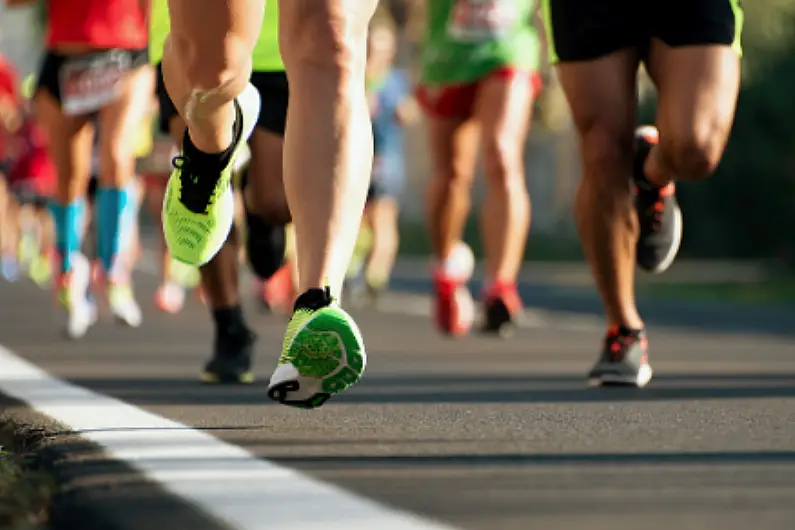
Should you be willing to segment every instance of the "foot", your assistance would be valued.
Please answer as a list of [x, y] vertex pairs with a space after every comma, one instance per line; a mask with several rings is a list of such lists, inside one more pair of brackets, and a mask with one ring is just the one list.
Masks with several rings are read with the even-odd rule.
[[243, 327], [232, 333], [218, 333], [215, 339], [213, 355], [209, 362], [205, 365], [201, 378], [204, 383], [211, 384], [250, 384], [255, 380], [251, 369], [253, 352], [257, 337], [254, 333], [247, 328]]
[[474, 302], [468, 288], [467, 283], [471, 277], [474, 269], [474, 256], [470, 247], [461, 241], [455, 244], [449, 256], [439, 267], [434, 274], [435, 308], [435, 321], [438, 328], [442, 333], [454, 336], [459, 336], [467, 334], [473, 325], [475, 314]]
[[176, 314], [180, 312], [184, 306], [185, 300], [185, 289], [180, 285], [172, 282], [168, 282], [160, 286], [155, 293], [155, 305], [162, 311], [171, 314]]
[[20, 269], [16, 259], [13, 255], [5, 255], [0, 258], [0, 274], [7, 282], [14, 282], [19, 279]]
[[174, 258], [189, 265], [199, 266], [207, 263], [215, 256], [223, 245], [233, 225], [234, 217], [234, 201], [231, 183], [235, 160], [252, 133], [258, 117], [260, 106], [259, 94], [254, 86], [249, 84], [235, 100], [237, 117], [235, 137], [231, 157], [219, 174], [209, 173], [185, 156], [185, 152], [174, 159], [174, 169], [168, 182], [163, 203], [163, 228], [168, 248]]
[[75, 339], [82, 338], [97, 319], [97, 310], [95, 302], [90, 299], [88, 291], [91, 278], [91, 265], [84, 255], [79, 254], [72, 257], [72, 270], [68, 273], [62, 274], [58, 280], [58, 296], [60, 304], [67, 310], [67, 320], [65, 333], [68, 338]]
[[108, 287], [108, 298], [111, 311], [118, 323], [134, 328], [140, 327], [142, 321], [142, 313], [140, 308], [135, 299], [133, 290], [131, 284], [117, 284], [111, 283]]
[[363, 339], [356, 324], [331, 296], [330, 291], [312, 288], [297, 298], [284, 340], [282, 353], [277, 367], [269, 382], [268, 395], [273, 399], [283, 404], [299, 408], [313, 408], [321, 406], [333, 395], [342, 392], [360, 380], [366, 365], [366, 354]]
[[264, 302], [268, 307], [270, 311], [287, 315], [291, 313], [296, 296], [291, 267], [289, 262], [283, 265], [276, 273], [263, 283], [262, 296]]
[[482, 329], [483, 333], [497, 334], [502, 337], [508, 337], [513, 333], [516, 327], [518, 318], [522, 314], [523, 305], [515, 283], [496, 283], [485, 292], [484, 301], [484, 320]]
[[630, 330], [623, 328], [615, 328], [608, 331], [605, 339], [604, 348], [598, 360], [589, 373], [588, 377], [590, 386], [635, 386], [639, 388], [645, 387], [652, 378], [653, 371], [648, 361], [647, 340], [644, 330]]
[[47, 254], [40, 254], [31, 261], [28, 271], [29, 277], [41, 288], [48, 287], [52, 279], [52, 271], [53, 261], [51, 256]]
[[683, 227], [682, 214], [676, 199], [674, 182], [662, 187], [649, 183], [644, 173], [644, 164], [651, 147], [658, 143], [659, 134], [654, 126], [643, 126], [636, 129], [636, 154], [634, 178], [637, 190], [635, 200], [640, 228], [640, 233], [636, 251], [636, 261], [641, 268], [652, 273], [661, 273], [668, 269], [675, 259], [680, 246]]

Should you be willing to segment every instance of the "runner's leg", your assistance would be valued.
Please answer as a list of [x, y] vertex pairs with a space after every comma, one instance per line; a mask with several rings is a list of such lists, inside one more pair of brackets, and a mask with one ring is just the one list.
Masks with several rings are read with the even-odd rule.
[[590, 264], [606, 310], [609, 326], [624, 326], [630, 329], [643, 329], [643, 323], [634, 302], [635, 245], [638, 235], [638, 225], [629, 184], [632, 174], [632, 143], [636, 111], [636, 75], [639, 57], [635, 50], [623, 50], [592, 61], [558, 64], [559, 79], [566, 94], [579, 135], [583, 166], [583, 176], [577, 191], [575, 211], [583, 247]]
[[697, 180], [710, 176], [715, 170], [721, 158], [732, 126], [740, 79], [740, 62], [738, 54], [728, 43], [720, 44], [673, 47], [654, 39], [649, 60], [649, 69], [658, 89], [656, 128], [645, 128], [651, 135], [649, 141], [640, 136], [639, 141], [645, 141], [648, 155], [637, 171], [638, 183], [637, 205], [640, 228], [640, 236], [637, 247], [637, 261], [642, 268], [655, 273], [665, 271], [674, 260], [680, 244], [682, 232], [682, 216], [676, 201], [674, 179]]
[[645, 32], [647, 16], [643, 5], [611, 0], [595, 3], [588, 0], [544, 0], [543, 7], [552, 61], [558, 63], [557, 72], [568, 101], [579, 137], [583, 174], [577, 193], [575, 211], [583, 246], [607, 314], [608, 330], [600, 357], [588, 376], [592, 384], [618, 383], [645, 386], [651, 378], [652, 370], [648, 363], [644, 325], [635, 305], [634, 292], [635, 247], [639, 232], [631, 185], [634, 159], [633, 140], [636, 115], [636, 78], [642, 49], [649, 38]]
[[[290, 100], [284, 150], [285, 187], [296, 236], [299, 298], [285, 338], [281, 361], [270, 382], [269, 396], [283, 403], [303, 407], [318, 407], [332, 394], [343, 391], [360, 379], [366, 360], [363, 342], [356, 326], [350, 317], [333, 303], [333, 297], [338, 297], [360, 225], [372, 162], [372, 132], [364, 81], [368, 25], [378, 2], [374, 0], [291, 0], [280, 2], [280, 34], [281, 50], [290, 83]], [[318, 346], [328, 357], [324, 359], [316, 354]], [[309, 357], [307, 351], [316, 351]]]
[[[456, 92], [445, 92], [439, 100], [430, 101], [422, 88], [419, 96], [429, 114], [428, 128], [433, 168], [433, 173], [428, 189], [428, 222], [430, 237], [436, 263], [434, 283], [435, 297], [435, 320], [440, 332], [456, 335], [468, 333], [474, 318], [473, 301], [466, 284], [469, 278], [459, 271], [455, 251], [461, 240], [470, 209], [471, 191], [481, 134], [480, 124], [471, 118], [467, 95], [462, 96]], [[466, 108], [448, 112], [440, 112], [446, 105], [443, 98], [451, 97], [450, 105], [457, 104], [460, 97], [465, 97]]]
[[207, 263], [223, 246], [234, 223], [234, 194], [230, 186], [236, 157], [253, 130], [259, 110], [259, 99], [255, 89], [248, 83], [251, 71], [251, 55], [261, 27], [264, 4], [262, 0], [169, 0], [171, 31], [166, 41], [162, 64], [165, 84], [178, 112], [186, 121], [188, 127], [184, 137], [182, 155], [175, 159], [175, 168], [167, 185], [163, 214], [164, 233], [171, 253], [178, 260], [197, 266]]
[[[102, 109], [99, 114], [99, 127], [102, 132], [99, 139], [99, 152], [100, 172], [96, 200], [96, 210], [101, 221], [96, 223], [98, 255], [108, 281], [108, 293], [112, 311], [119, 320], [134, 328], [140, 325], [142, 314], [134, 298], [126, 263], [128, 256], [119, 255], [122, 250], [122, 237], [126, 237], [125, 246], [134, 240], [134, 226], [138, 221], [138, 195], [135, 191], [135, 146], [141, 123], [147, 113], [154, 87], [154, 72], [148, 64], [131, 71], [125, 81], [125, 85], [118, 98]], [[125, 253], [132, 249], [124, 248]]]
[[485, 331], [498, 331], [511, 322], [513, 315], [521, 310], [521, 302], [516, 289], [516, 281], [523, 259], [530, 222], [530, 200], [525, 180], [524, 161], [525, 146], [531, 115], [534, 92], [533, 72], [508, 70], [486, 78], [480, 86], [475, 112], [483, 130], [484, 158], [487, 192], [481, 211], [481, 236], [485, 250], [486, 284], [484, 289], [486, 312]]
[[67, 334], [74, 339], [84, 335], [96, 317], [96, 307], [86, 299], [90, 278], [90, 265], [84, 256], [80, 253], [86, 220], [85, 195], [91, 173], [94, 130], [87, 116], [67, 116], [61, 110], [60, 104], [47, 87], [40, 87], [35, 97], [36, 116], [48, 137], [48, 149], [57, 173], [57, 184], [53, 200], [52, 209], [56, 235], [55, 244], [59, 262], [56, 267], [61, 301], [68, 313]]

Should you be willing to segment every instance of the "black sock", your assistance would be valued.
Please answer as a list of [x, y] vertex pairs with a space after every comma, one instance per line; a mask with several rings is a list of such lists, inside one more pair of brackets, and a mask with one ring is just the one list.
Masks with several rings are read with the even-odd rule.
[[248, 261], [256, 275], [263, 280], [268, 280], [280, 269], [284, 262], [286, 243], [286, 233], [284, 225], [271, 223], [261, 216], [253, 213], [246, 212], [246, 221], [249, 236], [247, 242]]
[[186, 128], [183, 139], [183, 151], [186, 158], [191, 161], [193, 167], [213, 173], [217, 173], [224, 169], [229, 163], [234, 152], [234, 148], [238, 141], [242, 132], [242, 112], [238, 103], [234, 100], [235, 116], [235, 120], [233, 126], [233, 141], [227, 149], [218, 153], [207, 153], [198, 149], [192, 142]]
[[638, 338], [642, 337], [645, 333], [645, 329], [632, 329], [625, 326], [620, 326], [618, 329], [618, 334], [621, 336]]
[[239, 304], [234, 306], [212, 310], [212, 315], [218, 333], [222, 335], [235, 335], [247, 330], [247, 327], [243, 318], [242, 309]]
[[329, 287], [324, 289], [314, 288], [308, 290], [299, 296], [296, 301], [294, 306], [294, 310], [303, 309], [317, 310], [330, 305], [332, 300]]

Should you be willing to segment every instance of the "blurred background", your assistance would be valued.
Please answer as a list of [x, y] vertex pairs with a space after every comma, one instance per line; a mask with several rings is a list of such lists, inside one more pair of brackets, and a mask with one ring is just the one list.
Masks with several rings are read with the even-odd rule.
[[[690, 295], [713, 290], [708, 295], [787, 301], [795, 300], [795, 107], [795, 0], [755, 0], [744, 3], [746, 19], [743, 37], [744, 57], [744, 76], [734, 130], [721, 167], [713, 179], [705, 183], [678, 187], [686, 224], [680, 262], [671, 272], [680, 275]], [[528, 261], [569, 262], [582, 260], [572, 215], [574, 191], [579, 177], [577, 146], [566, 104], [551, 68], [545, 67], [543, 74], [545, 85], [535, 107], [532, 129], [526, 148], [527, 178], [533, 201], [533, 224], [527, 252]], [[408, 188], [402, 200], [401, 233], [401, 257], [426, 256], [429, 247], [423, 221], [425, 180], [430, 168], [422, 122], [407, 134]], [[0, 6], [0, 51], [25, 75], [36, 71], [41, 50], [43, 10], [38, 6], [10, 11]], [[419, 21], [411, 0], [383, 0], [376, 16], [392, 16], [400, 29], [399, 66], [417, 74]], [[642, 77], [640, 85], [641, 116], [644, 121], [653, 121], [655, 90]], [[479, 255], [481, 247], [474, 217], [465, 238]], [[481, 191], [476, 187], [474, 195], [476, 205]], [[639, 279], [654, 284], [662, 279]]]

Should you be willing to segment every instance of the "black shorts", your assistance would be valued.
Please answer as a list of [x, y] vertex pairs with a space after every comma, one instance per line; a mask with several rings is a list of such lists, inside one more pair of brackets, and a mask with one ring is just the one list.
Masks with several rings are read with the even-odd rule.
[[30, 205], [38, 209], [42, 209], [48, 206], [50, 202], [50, 198], [37, 192], [34, 186], [30, 186], [25, 183], [20, 183], [16, 185], [12, 185], [10, 191], [20, 206]]
[[[61, 93], [60, 78], [61, 70], [67, 60], [75, 56], [66, 55], [51, 51], [46, 51], [40, 68], [36, 87], [36, 91], [43, 89], [47, 90], [60, 104], [61, 101]], [[143, 49], [123, 50], [115, 50], [126, 54], [131, 68], [136, 69], [149, 63], [148, 48]], [[79, 57], [89, 58], [107, 53], [110, 50], [103, 50], [79, 55]]]
[[739, 54], [743, 17], [740, 0], [542, 0], [542, 7], [550, 45], [549, 49], [551, 62], [585, 61], [596, 59], [620, 50], [630, 48], [647, 49], [653, 37], [672, 47], [714, 44], [732, 46]]
[[[251, 82], [258, 91], [261, 99], [261, 108], [257, 123], [258, 127], [280, 136], [284, 136], [289, 95], [287, 79], [285, 72], [252, 72]], [[169, 123], [178, 113], [166, 90], [164, 83], [161, 64], [157, 64], [157, 94], [160, 109], [159, 120], [159, 129], [164, 135], [169, 133]]]

